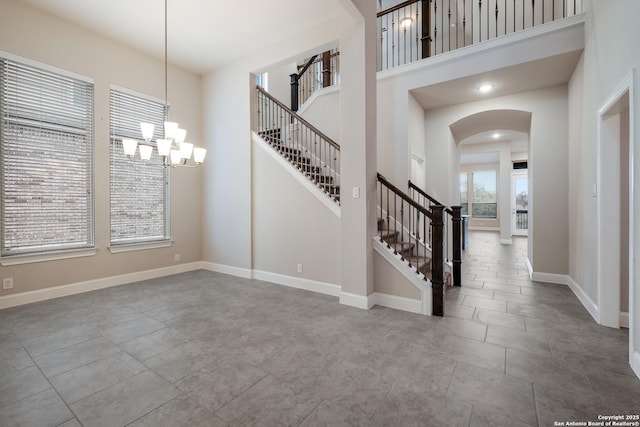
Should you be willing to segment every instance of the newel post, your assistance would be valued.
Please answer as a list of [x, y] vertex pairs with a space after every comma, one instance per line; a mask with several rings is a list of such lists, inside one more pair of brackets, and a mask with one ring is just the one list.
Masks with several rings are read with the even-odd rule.
[[290, 75], [291, 94], [291, 110], [295, 112], [297, 112], [298, 108], [298, 104], [299, 100], [298, 99], [298, 95], [299, 83], [298, 74], [295, 73]]
[[322, 84], [323, 88], [331, 86], [331, 76], [332, 72], [331, 67], [331, 51], [326, 51], [322, 53], [322, 71], [323, 75], [322, 80]]
[[452, 206], [451, 208], [453, 212], [452, 221], [453, 225], [452, 242], [453, 246], [452, 251], [453, 249], [453, 286], [461, 286], [461, 282], [462, 254], [462, 223], [461, 206]]
[[445, 282], [444, 278], [445, 266], [445, 251], [444, 228], [444, 206], [440, 205], [431, 205], [432, 219], [432, 291], [433, 303], [432, 314], [438, 316], [444, 316], [444, 302]]
[[431, 33], [431, 0], [422, 0], [422, 34], [421, 38], [422, 46], [422, 50], [421, 55], [423, 59], [431, 56], [431, 40], [432, 42]]

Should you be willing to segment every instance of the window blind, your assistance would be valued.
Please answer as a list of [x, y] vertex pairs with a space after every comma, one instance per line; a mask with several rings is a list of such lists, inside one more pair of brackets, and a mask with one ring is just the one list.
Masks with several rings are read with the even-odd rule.
[[94, 247], [93, 152], [94, 133], [93, 122], [93, 83], [0, 57], [0, 153], [1, 241], [0, 254], [4, 256], [90, 247]]
[[138, 153], [133, 160], [125, 157], [122, 145], [122, 138], [131, 138], [141, 141], [140, 122], [154, 123], [154, 140], [163, 137], [163, 127], [167, 111], [166, 104], [120, 90], [111, 89], [110, 96], [110, 137], [111, 241], [111, 245], [160, 241], [170, 239], [169, 194], [168, 169], [163, 166], [155, 149], [150, 161], [141, 161]]

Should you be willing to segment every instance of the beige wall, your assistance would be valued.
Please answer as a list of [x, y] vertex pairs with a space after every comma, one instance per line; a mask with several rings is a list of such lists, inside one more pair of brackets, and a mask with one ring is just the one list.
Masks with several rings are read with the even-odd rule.
[[[269, 147], [259, 146], [254, 141], [253, 150], [252, 194], [253, 216], [253, 269], [287, 276], [333, 284], [339, 284], [340, 243], [340, 219], [305, 187], [269, 154], [264, 150], [273, 150]], [[303, 265], [302, 273], [297, 272], [298, 263]], [[294, 169], [293, 174], [299, 174]], [[300, 179], [305, 179], [300, 173]]]
[[[176, 265], [173, 254], [180, 253], [182, 264], [202, 260], [201, 205], [201, 170], [173, 170], [171, 174], [171, 206], [173, 247], [167, 248], [112, 254], [108, 250], [110, 238], [109, 211], [109, 89], [112, 84], [159, 98], [164, 98], [164, 80], [163, 61], [149, 56], [34, 8], [20, 1], [3, 0], [0, 15], [0, 50], [92, 78], [95, 85], [95, 226], [97, 254], [91, 257], [0, 267], [1, 277], [14, 277], [14, 289], [9, 291], [0, 290], [0, 295], [21, 292]], [[169, 67], [169, 90], [172, 118], [189, 130], [189, 139], [198, 144], [201, 140], [200, 101], [200, 77], [175, 67]]]

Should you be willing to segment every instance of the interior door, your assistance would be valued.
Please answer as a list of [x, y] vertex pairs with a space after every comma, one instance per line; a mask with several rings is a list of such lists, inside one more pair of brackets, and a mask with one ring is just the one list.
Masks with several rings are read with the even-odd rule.
[[528, 225], [529, 221], [528, 208], [528, 175], [526, 171], [514, 172], [512, 176], [512, 235], [521, 236], [528, 236]]

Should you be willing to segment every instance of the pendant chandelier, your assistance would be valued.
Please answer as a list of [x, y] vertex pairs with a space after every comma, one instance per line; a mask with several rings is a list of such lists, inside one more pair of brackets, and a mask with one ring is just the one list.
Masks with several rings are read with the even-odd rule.
[[[154, 132], [154, 124], [150, 123], [140, 123], [141, 132], [144, 142], [138, 142], [137, 140], [128, 138], [122, 140], [125, 155], [130, 158], [134, 158], [138, 145], [140, 149], [140, 158], [146, 161], [150, 160], [155, 146], [162, 161], [162, 166], [166, 167], [170, 166], [174, 167], [179, 166], [192, 167], [196, 167], [202, 164], [206, 155], [206, 149], [197, 147], [192, 144], [185, 141], [187, 131], [180, 128], [178, 123], [168, 121], [164, 123], [164, 139], [157, 139], [155, 145], [153, 144], [152, 140]], [[164, 61], [165, 105], [168, 105], [167, 100], [167, 72], [168, 68], [167, 55], [167, 0], [164, 1]]]

